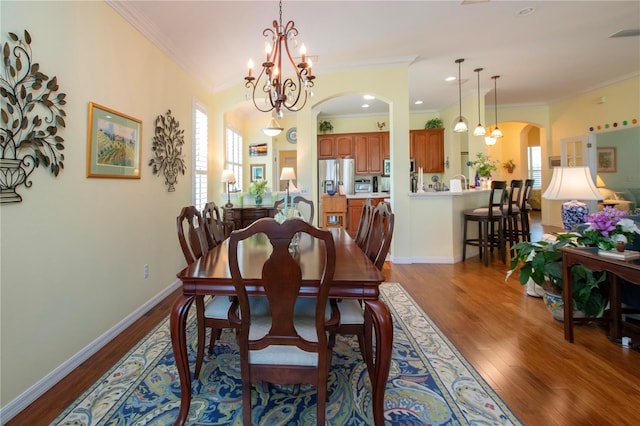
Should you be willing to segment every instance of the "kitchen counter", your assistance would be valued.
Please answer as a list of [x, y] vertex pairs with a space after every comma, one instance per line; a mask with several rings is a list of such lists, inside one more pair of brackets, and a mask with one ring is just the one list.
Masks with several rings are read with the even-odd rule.
[[358, 199], [377, 198], [388, 198], [390, 197], [390, 193], [386, 192], [371, 192], [369, 193], [357, 193], [350, 195], [346, 195], [347, 199]]
[[490, 189], [469, 189], [461, 192], [441, 191], [427, 191], [420, 193], [409, 192], [409, 198], [436, 198], [465, 196], [475, 194], [479, 194], [486, 193], [490, 192]]

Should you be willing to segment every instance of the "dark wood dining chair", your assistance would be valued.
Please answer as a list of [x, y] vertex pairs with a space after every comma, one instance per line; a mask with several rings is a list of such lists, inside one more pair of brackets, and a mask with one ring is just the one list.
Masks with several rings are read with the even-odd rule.
[[[331, 301], [340, 311], [340, 321], [335, 334], [348, 335], [356, 335], [363, 359], [370, 375], [374, 372], [375, 358], [373, 352], [373, 339], [371, 318], [364, 306], [362, 300], [354, 299], [344, 299], [339, 301]], [[394, 215], [391, 211], [388, 203], [381, 201], [372, 212], [370, 228], [368, 233], [367, 246], [364, 251], [377, 268], [381, 271], [390, 248], [394, 227]], [[331, 340], [331, 346], [335, 343]]]
[[[293, 203], [296, 209], [301, 212], [306, 222], [312, 223], [315, 216], [314, 202], [303, 197], [303, 196], [298, 195], [293, 198]], [[284, 208], [284, 199], [279, 199], [274, 204], [275, 209], [276, 207], [276, 212]], [[300, 203], [304, 204], [301, 210]], [[289, 202], [291, 203], [291, 199]]]
[[[324, 425], [330, 360], [330, 350], [327, 330], [338, 322], [337, 310], [328, 316], [328, 296], [335, 269], [336, 253], [333, 238], [330, 231], [317, 228], [301, 220], [291, 220], [278, 224], [273, 218], [261, 218], [246, 228], [231, 232], [229, 243], [229, 266], [240, 308], [240, 314], [230, 313], [230, 320], [236, 328], [240, 352], [244, 425], [252, 425], [252, 407], [251, 400], [252, 384], [258, 381], [281, 384], [309, 383], [317, 387], [317, 425]], [[295, 250], [290, 251], [290, 242], [296, 233], [308, 234], [314, 240], [314, 244], [324, 246], [325, 254], [317, 261], [322, 272], [317, 294], [311, 297], [301, 298], [302, 272]], [[264, 258], [243, 256], [238, 243], [260, 233], [265, 234], [273, 250], [265, 252]], [[264, 288], [268, 308], [256, 313], [252, 310], [246, 287], [253, 288], [258, 285]], [[253, 271], [252, 276], [244, 276], [242, 272]]]
[[367, 198], [364, 203], [357, 231], [354, 239], [357, 245], [363, 250], [365, 245], [366, 240], [370, 227], [371, 223], [371, 219], [373, 211], [373, 205], [371, 199]]
[[[508, 192], [506, 181], [492, 181], [492, 184], [487, 207], [482, 207], [463, 211], [463, 243], [462, 260], [466, 260], [466, 249], [467, 245], [475, 246], [479, 247], [480, 258], [483, 262], [484, 266], [488, 266], [488, 262], [489, 254], [494, 248], [498, 249], [503, 263], [506, 263], [506, 255], [503, 225], [507, 210]], [[468, 237], [468, 222], [474, 222], [478, 223], [478, 237]]]
[[521, 227], [521, 212], [520, 208], [523, 191], [523, 181], [518, 179], [512, 179], [509, 188], [507, 204], [507, 209], [504, 220], [503, 229], [505, 233], [505, 243], [509, 243], [509, 249], [512, 255], [514, 255], [513, 247], [519, 242], [522, 234]]
[[[195, 297], [196, 308], [198, 343], [194, 378], [198, 378], [203, 363], [206, 332], [206, 328], [211, 328], [211, 335], [208, 354], [213, 352], [215, 341], [220, 337], [222, 329], [231, 327], [228, 318], [228, 313], [232, 306], [232, 302], [229, 297], [217, 296], [210, 299], [206, 305], [203, 296]], [[193, 263], [209, 250], [204, 221], [201, 215], [194, 206], [183, 207], [177, 219], [177, 229], [179, 242], [187, 264]]]
[[226, 237], [231, 232], [226, 229], [230, 227], [230, 225], [222, 220], [218, 206], [215, 202], [211, 201], [206, 203], [202, 212], [202, 216], [205, 223], [206, 236], [210, 248], [212, 248], [216, 245], [221, 243]]

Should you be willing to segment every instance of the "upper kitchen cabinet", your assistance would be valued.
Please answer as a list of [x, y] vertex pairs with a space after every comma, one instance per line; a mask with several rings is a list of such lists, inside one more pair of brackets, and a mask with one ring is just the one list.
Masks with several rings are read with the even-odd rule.
[[422, 168], [424, 173], [440, 173], [444, 172], [444, 129], [426, 129], [422, 130], [410, 130], [410, 157], [414, 159], [416, 168]]
[[327, 159], [344, 158], [353, 156], [353, 134], [331, 134], [329, 135], [319, 135], [317, 140], [318, 144], [318, 159]]
[[384, 131], [383, 136], [382, 146], [383, 152], [383, 158], [386, 159], [390, 159], [390, 148], [389, 133]]
[[[384, 137], [385, 133], [381, 132], [363, 133], [354, 135], [355, 174], [382, 174], [383, 168], [384, 151], [383, 146]], [[388, 133], [386, 133], [386, 138], [388, 142]]]

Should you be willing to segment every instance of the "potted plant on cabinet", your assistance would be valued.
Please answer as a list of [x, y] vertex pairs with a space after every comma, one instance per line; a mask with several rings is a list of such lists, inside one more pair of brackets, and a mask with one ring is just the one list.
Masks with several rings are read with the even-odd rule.
[[328, 120], [321, 120], [319, 123], [319, 130], [323, 133], [325, 133], [333, 131], [333, 127], [332, 123]]
[[[562, 291], [563, 285], [561, 248], [567, 246], [576, 246], [578, 235], [554, 233], [553, 239], [534, 242], [523, 241], [514, 246], [515, 255], [511, 260], [510, 269], [507, 273], [507, 279], [517, 270], [519, 283], [526, 286], [530, 280], [544, 289], [543, 300], [555, 319], [562, 321], [563, 317], [563, 306]], [[595, 273], [582, 265], [573, 265], [571, 271], [573, 283], [572, 294], [572, 302], [576, 317], [597, 317], [601, 316], [606, 305], [606, 289], [599, 285], [605, 281], [606, 275], [600, 272]]]
[[434, 118], [430, 120], [425, 124], [425, 129], [436, 129], [443, 128], [443, 121], [439, 118]]

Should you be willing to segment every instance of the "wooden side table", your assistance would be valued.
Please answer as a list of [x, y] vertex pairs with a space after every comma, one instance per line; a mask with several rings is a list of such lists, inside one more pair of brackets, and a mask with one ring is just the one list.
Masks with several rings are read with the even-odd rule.
[[331, 196], [327, 194], [322, 194], [322, 228], [335, 227], [340, 227], [345, 228], [346, 224], [347, 202], [345, 195], [335, 195]]

